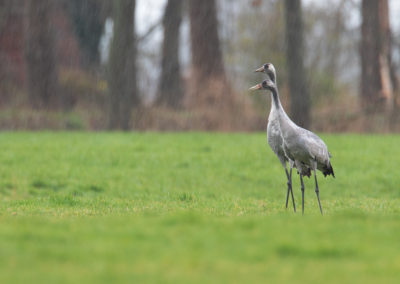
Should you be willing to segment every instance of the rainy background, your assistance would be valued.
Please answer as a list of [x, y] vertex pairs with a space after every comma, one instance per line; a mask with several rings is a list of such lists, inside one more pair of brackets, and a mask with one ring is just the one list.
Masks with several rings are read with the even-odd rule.
[[270, 100], [268, 95], [248, 95], [247, 88], [263, 80], [262, 76], [252, 72], [264, 63], [271, 62], [276, 66], [282, 102], [293, 120], [299, 124], [317, 131], [330, 132], [398, 132], [400, 46], [400, 22], [397, 17], [400, 6], [396, 1], [381, 1], [383, 6], [378, 9], [375, 3], [362, 6], [360, 1], [302, 1], [302, 11], [296, 5], [285, 7], [283, 1], [256, 0], [252, 1], [214, 1], [210, 4], [158, 0], [117, 2], [96, 0], [46, 1], [19, 1], [1, 0], [0, 6], [0, 128], [4, 130], [33, 129], [105, 130], [109, 129], [178, 131], [183, 130], [260, 131], [264, 129]]

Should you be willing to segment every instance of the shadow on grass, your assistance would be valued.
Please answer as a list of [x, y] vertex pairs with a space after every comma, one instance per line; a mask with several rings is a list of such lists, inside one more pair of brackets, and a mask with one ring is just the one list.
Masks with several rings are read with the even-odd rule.
[[301, 248], [290, 245], [281, 245], [276, 248], [276, 254], [281, 257], [298, 257], [303, 258], [332, 259], [352, 257], [357, 255], [356, 251], [348, 249], [342, 249], [322, 247], [318, 248], [312, 249]]

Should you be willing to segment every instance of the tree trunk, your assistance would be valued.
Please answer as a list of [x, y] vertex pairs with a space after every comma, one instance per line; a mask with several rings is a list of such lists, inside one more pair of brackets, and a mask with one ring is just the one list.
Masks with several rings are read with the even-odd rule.
[[182, 79], [181, 79], [179, 59], [179, 34], [182, 17], [182, 8], [183, 0], [168, 0], [167, 6], [166, 6], [163, 19], [164, 35], [163, 45], [162, 47], [161, 76], [158, 91], [158, 104], [167, 106], [173, 108], [180, 108], [183, 95]]
[[218, 26], [216, 4], [215, 0], [205, 0], [201, 1], [195, 0], [189, 0], [189, 7], [191, 43], [193, 78], [194, 83], [192, 87], [194, 92], [193, 96], [197, 98], [197, 103], [209, 105], [221, 104], [224, 101], [229, 104], [231, 97], [227, 87], [223, 60], [218, 33]]
[[135, 11], [135, 0], [118, 0], [114, 2], [114, 33], [110, 50], [110, 54], [108, 66], [108, 77], [110, 97], [109, 129], [119, 129], [128, 130], [130, 127], [130, 121], [132, 106], [139, 105], [139, 98], [137, 89], [136, 74], [136, 47], [134, 19]]
[[80, 46], [84, 53], [83, 59], [85, 67], [100, 64], [99, 42], [103, 32], [104, 23], [106, 18], [103, 10], [105, 5], [105, 1], [93, 0], [68, 0], [67, 2], [69, 14], [73, 24], [75, 33], [79, 41]]
[[50, 0], [29, 0], [27, 3], [27, 20], [25, 44], [25, 53], [27, 73], [28, 92], [32, 106], [36, 108], [49, 108], [58, 105], [59, 101], [57, 94], [57, 87], [58, 83], [57, 68], [55, 56], [55, 45], [54, 32], [50, 17], [53, 7], [54, 1]]
[[305, 71], [303, 59], [304, 55], [303, 34], [302, 11], [300, 0], [285, 0], [286, 37], [286, 48], [287, 58], [289, 89], [291, 101], [291, 106], [290, 110], [291, 116], [294, 122], [303, 127], [308, 128], [310, 125], [310, 98], [307, 83], [307, 76]]
[[391, 76], [390, 32], [388, 8], [388, 0], [362, 0], [362, 18], [360, 56], [361, 58], [361, 104], [364, 110], [368, 112], [390, 108], [393, 106], [393, 86]]

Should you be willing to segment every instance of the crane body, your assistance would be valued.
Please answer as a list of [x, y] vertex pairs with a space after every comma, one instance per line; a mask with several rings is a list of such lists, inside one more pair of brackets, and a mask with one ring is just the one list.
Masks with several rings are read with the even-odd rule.
[[[286, 200], [286, 208], [288, 207], [289, 195], [291, 193], [293, 204], [294, 211], [296, 212], [295, 202], [293, 193], [292, 184], [292, 171], [293, 167], [295, 167], [306, 176], [310, 177], [310, 169], [304, 166], [300, 167], [296, 167], [294, 160], [290, 159], [285, 153], [283, 146], [283, 140], [279, 122], [279, 109], [283, 110], [283, 115], [287, 116], [282, 106], [278, 96], [275, 101], [271, 92], [271, 106], [269, 115], [268, 119], [267, 132], [267, 140], [270, 147], [278, 158], [283, 167], [284, 167], [287, 178], [287, 184], [288, 186]], [[276, 71], [272, 63], [265, 63], [263, 66], [255, 70], [255, 72], [261, 72], [266, 73], [270, 80], [276, 84]], [[288, 161], [290, 170], [288, 172], [287, 165]]]
[[[314, 171], [315, 183], [315, 191], [317, 196], [321, 214], [323, 214], [322, 208], [319, 196], [319, 190], [316, 171], [318, 168], [325, 176], [330, 175], [334, 177], [334, 172], [330, 162], [330, 158], [331, 156], [326, 145], [320, 137], [310, 131], [296, 125], [287, 115], [280, 103], [278, 90], [275, 83], [269, 77], [261, 83], [249, 89], [252, 90], [256, 90], [265, 89], [271, 91], [272, 103], [276, 109], [274, 111], [274, 119], [279, 123], [277, 127], [274, 121], [275, 127], [274, 131], [279, 128], [282, 141], [282, 147], [287, 160], [291, 163], [292, 162], [297, 169], [300, 176], [302, 196], [302, 211], [304, 215], [304, 187], [303, 176], [310, 176], [310, 171]], [[277, 139], [273, 141], [279, 141]]]

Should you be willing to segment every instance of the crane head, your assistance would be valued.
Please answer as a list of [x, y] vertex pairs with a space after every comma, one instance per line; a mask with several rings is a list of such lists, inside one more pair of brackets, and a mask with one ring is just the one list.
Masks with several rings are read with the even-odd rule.
[[262, 72], [267, 74], [273, 82], [276, 82], [276, 71], [274, 65], [271, 63], [265, 63], [264, 65], [254, 71], [255, 72]]
[[263, 81], [263, 82], [256, 85], [248, 89], [251, 91], [258, 90], [259, 90], [263, 89], [272, 91], [272, 90], [276, 89], [276, 86], [274, 82], [270, 79], [267, 79]]

